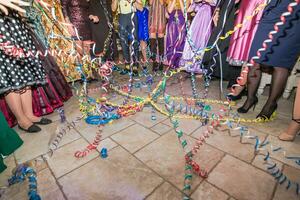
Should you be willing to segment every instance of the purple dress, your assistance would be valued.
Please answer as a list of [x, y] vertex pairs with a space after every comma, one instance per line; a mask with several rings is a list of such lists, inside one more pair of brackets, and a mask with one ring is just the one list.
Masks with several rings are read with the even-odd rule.
[[82, 40], [91, 40], [92, 36], [91, 30], [89, 17], [90, 13], [90, 3], [86, 0], [61, 0], [62, 8], [62, 9], [64, 16], [69, 18], [71, 23], [74, 25], [78, 32], [78, 33]]
[[166, 54], [168, 63], [171, 68], [178, 68], [184, 46], [186, 35], [185, 20], [183, 14], [181, 10], [174, 10], [170, 15], [168, 21], [167, 28], [166, 49]]
[[[201, 60], [195, 61], [195, 54], [196, 52], [205, 48], [210, 37], [212, 30], [213, 25], [212, 16], [213, 7], [215, 4], [212, 5], [207, 3], [193, 3], [189, 10], [197, 13], [192, 22], [188, 34], [185, 44], [183, 54], [181, 62], [182, 64], [188, 72], [202, 73], [201, 66]], [[200, 53], [202, 56], [205, 52]]]

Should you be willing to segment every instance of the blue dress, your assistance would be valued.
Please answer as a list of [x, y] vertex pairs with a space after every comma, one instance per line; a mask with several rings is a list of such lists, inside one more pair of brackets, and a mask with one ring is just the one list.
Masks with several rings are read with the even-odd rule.
[[[273, 67], [277, 67], [286, 68], [290, 70], [293, 68], [300, 54], [300, 22], [299, 18], [300, 12], [300, 6], [298, 5], [294, 7], [294, 10], [291, 16], [286, 17], [286, 21], [284, 25], [279, 26], [279, 31], [275, 34], [272, 42], [267, 44], [267, 50], [260, 53], [262, 54], [259, 60], [255, 60], [256, 63], [258, 63]], [[261, 48], [264, 40], [268, 39], [268, 35], [270, 31], [274, 30], [275, 23], [280, 21], [280, 17], [282, 13], [287, 12], [287, 6], [293, 1], [285, 0], [272, 0], [265, 10], [260, 23], [252, 44], [249, 58], [251, 58], [257, 54], [257, 50]]]
[[144, 7], [142, 11], [137, 10], [136, 15], [137, 13], [138, 23], [138, 37], [139, 41], [148, 41], [149, 39], [149, 34], [148, 21], [149, 11], [148, 9]]

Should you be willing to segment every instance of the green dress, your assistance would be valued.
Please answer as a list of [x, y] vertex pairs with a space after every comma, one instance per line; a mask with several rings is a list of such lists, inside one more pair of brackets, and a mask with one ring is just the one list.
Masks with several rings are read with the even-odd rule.
[[6, 167], [4, 164], [2, 156], [7, 156], [11, 154], [12, 153], [23, 144], [23, 142], [15, 131], [9, 127], [2, 112], [0, 112], [0, 173], [6, 169]]

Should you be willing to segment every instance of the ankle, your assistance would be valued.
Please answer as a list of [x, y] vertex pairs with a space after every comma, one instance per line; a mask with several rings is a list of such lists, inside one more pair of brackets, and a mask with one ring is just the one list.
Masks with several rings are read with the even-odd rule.
[[19, 126], [20, 126], [25, 129], [27, 129], [34, 123], [27, 119], [22, 119], [17, 121]]
[[38, 117], [34, 115], [26, 115], [28, 119], [32, 122], [37, 122], [41, 120], [41, 117]]

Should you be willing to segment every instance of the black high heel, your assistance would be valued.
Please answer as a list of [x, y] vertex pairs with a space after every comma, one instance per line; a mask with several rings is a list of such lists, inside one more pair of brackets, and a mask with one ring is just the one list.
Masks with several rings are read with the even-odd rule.
[[241, 99], [242, 97], [247, 95], [247, 92], [245, 87], [239, 94], [235, 96], [231, 94], [228, 94], [227, 97], [229, 99], [232, 101], [236, 101]]
[[259, 113], [256, 118], [257, 119], [270, 120], [275, 114], [276, 109], [277, 111], [277, 106], [278, 106], [276, 103], [275, 105], [271, 111], [271, 112], [264, 114], [266, 113]]
[[237, 112], [240, 113], [247, 113], [251, 108], [252, 106], [254, 111], [255, 109], [255, 108], [258, 102], [258, 99], [255, 95], [255, 98], [253, 102], [247, 109], [243, 106], [237, 109]]

